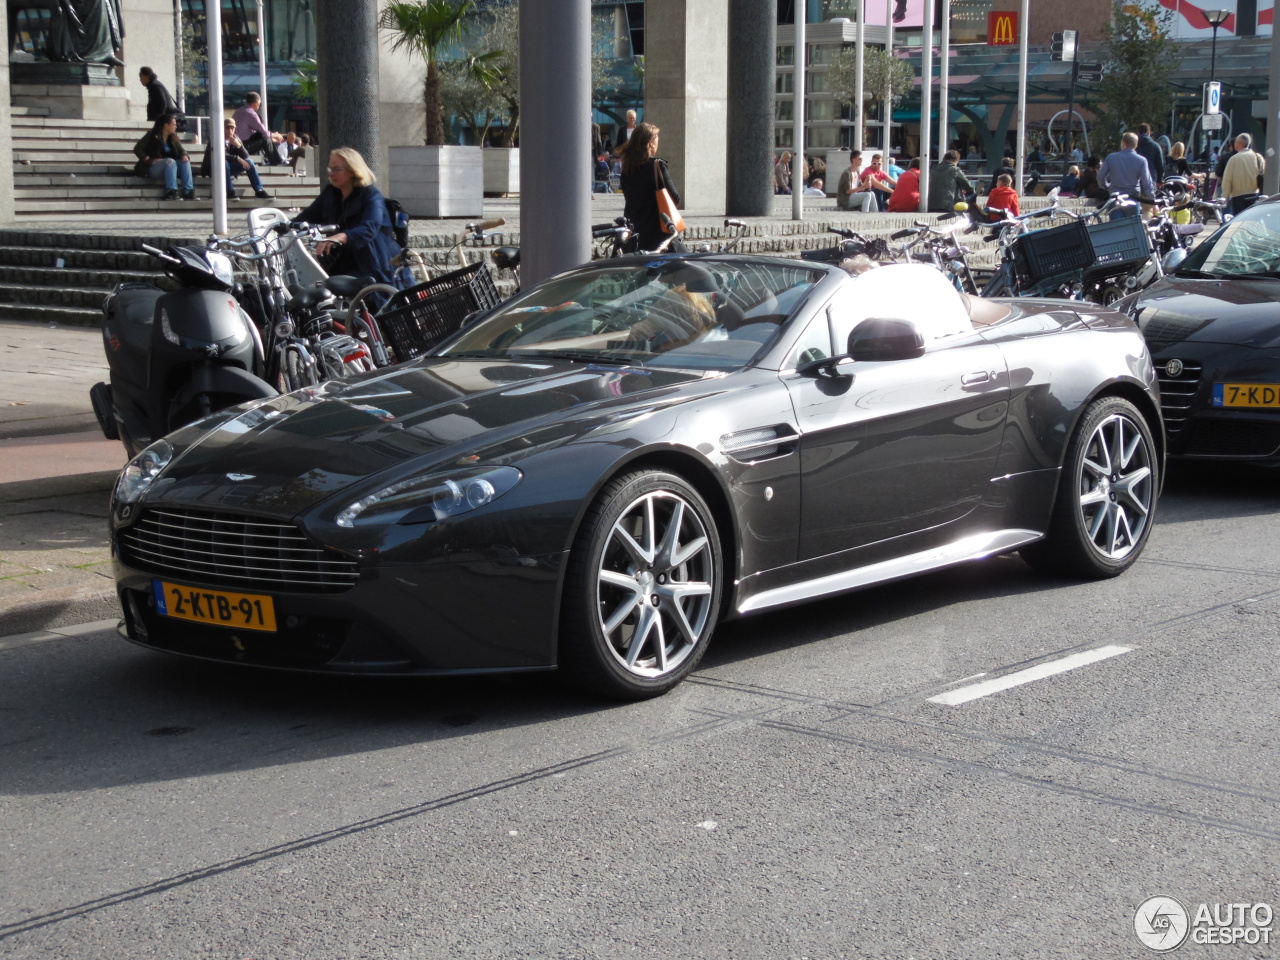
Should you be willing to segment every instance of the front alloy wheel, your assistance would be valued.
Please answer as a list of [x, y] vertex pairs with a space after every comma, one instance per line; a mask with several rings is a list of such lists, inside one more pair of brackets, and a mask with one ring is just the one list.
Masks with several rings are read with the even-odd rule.
[[715, 623], [721, 588], [720, 550], [713, 517], [697, 491], [676, 475], [648, 471], [618, 478], [606, 487], [589, 512], [574, 548], [568, 589], [562, 667], [593, 692], [629, 698], [650, 697], [667, 691], [694, 668], [704, 652]]
[[1154, 516], [1159, 485], [1159, 467], [1155, 445], [1147, 421], [1131, 403], [1119, 398], [1103, 398], [1089, 405], [1068, 450], [1050, 528], [1046, 538], [1020, 551], [1026, 560], [1037, 568], [1074, 576], [1097, 578], [1116, 576], [1135, 562], [1146, 543]]

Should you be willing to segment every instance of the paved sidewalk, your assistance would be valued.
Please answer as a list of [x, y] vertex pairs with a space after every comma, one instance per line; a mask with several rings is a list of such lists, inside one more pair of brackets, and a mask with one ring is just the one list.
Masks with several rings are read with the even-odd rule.
[[109, 490], [126, 457], [121, 443], [104, 440], [89, 405], [88, 387], [107, 376], [100, 332], [89, 328], [55, 326], [26, 322], [0, 322], [0, 345], [7, 357], [7, 369], [0, 385], [0, 638], [119, 617], [111, 574], [107, 530]]

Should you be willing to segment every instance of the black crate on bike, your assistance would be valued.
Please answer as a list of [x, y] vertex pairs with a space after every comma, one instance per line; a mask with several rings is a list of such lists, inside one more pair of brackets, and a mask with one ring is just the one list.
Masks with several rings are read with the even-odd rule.
[[447, 337], [458, 330], [467, 316], [476, 311], [495, 306], [501, 301], [487, 265], [482, 261], [395, 293], [375, 318], [385, 339], [394, 349], [397, 360], [402, 361], [423, 355]]
[[1131, 269], [1147, 260], [1151, 252], [1150, 242], [1145, 223], [1135, 210], [1134, 215], [1122, 216], [1114, 219], [1088, 224], [1088, 230], [1095, 253], [1095, 263], [1090, 272], [1104, 267], [1107, 273]]
[[1015, 246], [1015, 265], [1020, 285], [1025, 285], [1081, 271], [1094, 261], [1094, 252], [1087, 227], [1082, 221], [1074, 220], [1062, 226], [1030, 232], [1019, 237]]

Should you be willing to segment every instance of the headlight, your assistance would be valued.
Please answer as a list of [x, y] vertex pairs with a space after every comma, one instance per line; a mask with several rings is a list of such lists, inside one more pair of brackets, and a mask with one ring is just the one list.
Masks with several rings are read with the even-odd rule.
[[133, 503], [140, 499], [153, 482], [173, 458], [173, 450], [168, 441], [161, 439], [152, 444], [137, 455], [126, 465], [117, 480], [114, 495], [116, 501], [122, 503]]
[[230, 258], [223, 254], [212, 251], [205, 251], [205, 259], [209, 264], [215, 276], [230, 289], [234, 286], [234, 271]]
[[336, 522], [340, 527], [353, 528], [358, 519], [409, 524], [433, 522], [468, 512], [493, 502], [514, 487], [522, 477], [521, 470], [508, 466], [467, 467], [402, 481], [388, 486], [352, 504], [337, 515]]

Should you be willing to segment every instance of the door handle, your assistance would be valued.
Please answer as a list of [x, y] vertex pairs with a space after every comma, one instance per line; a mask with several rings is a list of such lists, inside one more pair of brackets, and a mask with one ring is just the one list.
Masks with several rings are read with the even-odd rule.
[[980, 371], [962, 375], [962, 386], [969, 386], [988, 382], [991, 378], [990, 374], [986, 371]]

